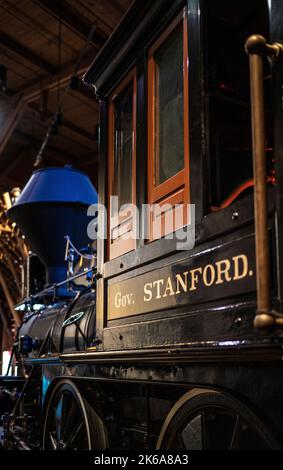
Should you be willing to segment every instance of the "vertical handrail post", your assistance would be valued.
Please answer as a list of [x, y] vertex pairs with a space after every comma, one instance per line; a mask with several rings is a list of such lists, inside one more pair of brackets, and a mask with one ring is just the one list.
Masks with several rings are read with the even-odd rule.
[[256, 267], [257, 303], [257, 310], [253, 325], [257, 328], [262, 328], [270, 326], [275, 323], [275, 318], [271, 311], [270, 292], [270, 258], [268, 226], [266, 171], [265, 138], [264, 88], [263, 65], [263, 56], [267, 56], [272, 61], [277, 60], [282, 53], [282, 45], [277, 43], [269, 46], [261, 35], [254, 35], [249, 37], [246, 43], [245, 48], [249, 56], [250, 70], [251, 112], [252, 120], [253, 169], [254, 175], [254, 207], [255, 229]]

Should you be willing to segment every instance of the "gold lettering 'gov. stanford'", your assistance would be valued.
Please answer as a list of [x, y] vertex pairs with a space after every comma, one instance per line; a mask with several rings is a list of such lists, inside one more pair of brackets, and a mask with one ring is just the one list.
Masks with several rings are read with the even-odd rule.
[[193, 256], [189, 259], [182, 259], [176, 263], [164, 265], [157, 269], [132, 276], [117, 282], [110, 281], [108, 287], [108, 319], [115, 319], [130, 316], [182, 307], [188, 305], [195, 305], [199, 303], [228, 298], [244, 293], [251, 293], [256, 291], [255, 275], [254, 240], [250, 238], [245, 241], [241, 240], [241, 248], [235, 252], [235, 245], [232, 252], [230, 244], [215, 251], [207, 251], [197, 256]]
[[243, 279], [248, 276], [253, 276], [253, 271], [249, 270], [249, 265], [247, 256], [244, 254], [240, 254], [231, 258], [217, 261], [213, 264], [209, 264], [179, 273], [174, 276], [170, 276], [158, 279], [151, 282], [147, 282], [144, 286], [144, 302], [149, 302], [154, 299], [158, 300], [170, 296], [177, 296], [182, 293], [191, 292], [195, 291], [200, 287], [210, 288], [214, 286], [232, 282], [236, 282]]

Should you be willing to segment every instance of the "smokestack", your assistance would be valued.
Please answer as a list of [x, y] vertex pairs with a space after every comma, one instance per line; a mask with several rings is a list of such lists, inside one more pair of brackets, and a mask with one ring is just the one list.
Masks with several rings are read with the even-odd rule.
[[88, 176], [83, 173], [68, 166], [60, 168], [46, 168], [35, 171], [24, 188], [19, 198], [9, 211], [9, 215], [17, 224], [26, 238], [33, 252], [38, 255], [46, 270], [46, 284], [50, 285], [63, 281], [67, 274], [67, 265], [64, 259], [66, 241], [64, 237], [68, 234], [74, 244], [79, 250], [91, 242], [87, 235], [87, 226], [90, 220], [87, 216], [88, 206], [98, 202], [97, 193]]

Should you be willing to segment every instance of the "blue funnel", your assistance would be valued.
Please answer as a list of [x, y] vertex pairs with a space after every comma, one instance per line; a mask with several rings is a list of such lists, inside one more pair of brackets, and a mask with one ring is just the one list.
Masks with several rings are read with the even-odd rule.
[[79, 171], [67, 166], [60, 168], [46, 168], [35, 171], [28, 182], [14, 206], [9, 210], [9, 214], [19, 227], [26, 238], [33, 252], [37, 254], [46, 268], [46, 284], [48, 285], [60, 282], [66, 279], [67, 267], [64, 259], [66, 242], [64, 236], [69, 235], [74, 245], [80, 250], [92, 241], [87, 237], [87, 226], [90, 220], [87, 216], [88, 206], [98, 202], [97, 193], [88, 176]]

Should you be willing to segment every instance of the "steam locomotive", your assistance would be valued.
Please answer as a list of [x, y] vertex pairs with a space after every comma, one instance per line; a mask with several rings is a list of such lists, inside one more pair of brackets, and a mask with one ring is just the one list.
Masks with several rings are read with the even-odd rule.
[[[283, 183], [282, 152], [283, 7], [279, 0], [257, 0], [230, 2], [219, 0], [134, 1], [84, 76], [85, 83], [93, 87], [100, 102], [100, 152], [98, 186], [98, 201], [107, 211], [98, 210], [98, 228], [106, 226], [106, 236], [98, 237], [95, 250], [89, 238], [87, 207], [97, 202], [97, 193], [86, 176], [71, 168], [37, 170], [9, 213], [26, 236], [32, 250], [44, 264], [47, 272], [40, 291], [33, 286], [40, 285], [38, 271], [29, 271], [30, 291], [17, 307], [25, 313], [13, 351], [19, 375], [0, 377], [2, 445], [7, 448], [56, 450], [71, 449], [278, 449], [283, 447], [282, 364]], [[161, 208], [159, 215], [149, 213], [144, 229], [142, 211], [131, 213], [129, 204], [141, 209], [144, 204]], [[187, 249], [178, 249], [178, 242], [182, 233], [194, 235], [194, 243]], [[173, 208], [174, 228], [164, 222], [168, 205]], [[180, 223], [177, 209], [195, 205]], [[128, 209], [115, 217], [114, 197], [118, 198], [118, 209], [127, 204]], [[137, 226], [139, 237], [131, 236]]]

